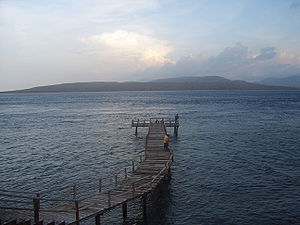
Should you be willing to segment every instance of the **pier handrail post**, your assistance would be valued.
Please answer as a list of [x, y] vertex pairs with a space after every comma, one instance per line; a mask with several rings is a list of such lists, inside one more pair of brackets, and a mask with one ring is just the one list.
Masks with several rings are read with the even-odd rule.
[[150, 185], [151, 188], [153, 188], [153, 180], [151, 180]]
[[76, 200], [75, 200], [74, 204], [75, 202], [75, 206], [76, 220], [76, 225], [79, 225], [80, 221], [79, 210], [79, 202], [80, 201]]
[[112, 206], [111, 205], [111, 191], [108, 191], [108, 207]]
[[75, 183], [72, 188], [73, 190], [73, 194], [72, 192], [73, 198], [74, 199], [76, 199], [77, 195], [77, 189], [76, 191], [77, 187], [77, 186]]
[[33, 207], [34, 211], [33, 209], [34, 213], [34, 223], [38, 225], [40, 224], [39, 218], [40, 204], [39, 194], [38, 193], [36, 198], [33, 198]]
[[132, 186], [132, 195], [134, 198], [135, 192], [135, 183], [133, 181]]
[[138, 130], [138, 124], [135, 129], [135, 136], [137, 136]]
[[99, 194], [101, 192], [102, 188], [102, 180], [103, 179], [99, 178], [99, 190], [98, 188]]
[[114, 179], [115, 177], [115, 188], [117, 185], [117, 175], [115, 175]]

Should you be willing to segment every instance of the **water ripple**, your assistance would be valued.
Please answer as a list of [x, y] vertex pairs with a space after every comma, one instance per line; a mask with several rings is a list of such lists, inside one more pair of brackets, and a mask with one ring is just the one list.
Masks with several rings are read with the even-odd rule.
[[[131, 118], [168, 117], [180, 113], [181, 125], [178, 138], [172, 137], [172, 148], [174, 152], [174, 161], [171, 172], [172, 177], [162, 194], [155, 201], [149, 202], [153, 205], [149, 210], [149, 224], [155, 225], [164, 224], [206, 224], [300, 224], [300, 191], [300, 151], [300, 92], [220, 91], [184, 91], [180, 92], [149, 92], [38, 94], [0, 94], [0, 129], [1, 133], [0, 176], [0, 187], [18, 190], [37, 191], [84, 180], [91, 181], [89, 187], [95, 185], [94, 179], [114, 173], [127, 165], [144, 146], [146, 130], [140, 129], [137, 138], [130, 126]], [[141, 211], [139, 202], [134, 202], [130, 205], [128, 224], [141, 223]], [[105, 224], [122, 224], [121, 212], [117, 209], [102, 218]]]

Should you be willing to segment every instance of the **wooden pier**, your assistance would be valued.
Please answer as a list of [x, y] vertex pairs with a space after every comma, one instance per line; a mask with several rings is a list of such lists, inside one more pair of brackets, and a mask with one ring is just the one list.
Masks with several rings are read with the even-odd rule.
[[[179, 124], [178, 120], [164, 119], [137, 120], [132, 120], [131, 126], [136, 128], [136, 134], [138, 127], [149, 127], [146, 139], [145, 151], [140, 156], [138, 162], [132, 161], [130, 168], [126, 167], [119, 173], [109, 177], [110, 182], [109, 185], [105, 185], [105, 179], [101, 178], [97, 181], [97, 185], [95, 192], [92, 196], [79, 199], [77, 189], [80, 184], [70, 185], [38, 193], [32, 192], [27, 192], [0, 190], [0, 203], [6, 203], [3, 207], [0, 204], [0, 210], [3, 209], [23, 212], [21, 219], [26, 222], [18, 224], [33, 224], [37, 225], [44, 224], [74, 224], [79, 225], [81, 221], [94, 217], [96, 225], [101, 225], [101, 215], [115, 207], [122, 206], [123, 213], [123, 217], [127, 218], [127, 202], [137, 198], [142, 198], [144, 219], [146, 216], [146, 208], [147, 194], [155, 189], [160, 182], [168, 175], [173, 157], [172, 151], [169, 149], [164, 151], [163, 138], [166, 133], [166, 127], [174, 127], [174, 132], [177, 136]], [[55, 198], [45, 197], [51, 193], [63, 191], [67, 189], [71, 189], [70, 198]], [[57, 205], [49, 208], [49, 203]], [[17, 224], [17, 220], [16, 222], [6, 224]], [[10, 202], [14, 206], [8, 206]], [[1, 215], [0, 217], [0, 225], [1, 225]]]
[[150, 124], [157, 123], [163, 123], [165, 127], [173, 127], [174, 129], [174, 133], [176, 137], [178, 134], [179, 125], [178, 116], [177, 118], [178, 114], [177, 114], [174, 119], [168, 118], [152, 118], [149, 120], [139, 120], [141, 119], [132, 120], [131, 126], [134, 127], [135, 127], [135, 135], [137, 135], [138, 131], [138, 127], [142, 127], [142, 128], [151, 126], [150, 125]]

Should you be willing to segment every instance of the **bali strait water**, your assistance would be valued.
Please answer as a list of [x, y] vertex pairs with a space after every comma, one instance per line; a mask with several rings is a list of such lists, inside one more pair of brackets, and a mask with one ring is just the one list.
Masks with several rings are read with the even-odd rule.
[[[146, 130], [141, 128], [136, 138], [130, 124], [132, 118], [173, 117], [179, 112], [180, 125], [178, 138], [171, 137], [171, 147], [175, 153], [171, 171], [171, 179], [157, 199], [149, 203], [148, 212], [148, 224], [153, 225], [173, 224], [180, 225], [258, 224], [262, 225], [283, 224], [300, 224], [300, 91], [180, 91], [178, 92], [132, 92], [86, 93], [18, 94], [0, 94], [0, 189], [38, 191], [82, 181], [94, 181], [100, 177], [112, 174], [125, 166], [143, 150]], [[130, 207], [128, 220], [123, 223], [120, 208], [103, 216], [103, 224], [142, 224], [140, 202], [135, 200]]]

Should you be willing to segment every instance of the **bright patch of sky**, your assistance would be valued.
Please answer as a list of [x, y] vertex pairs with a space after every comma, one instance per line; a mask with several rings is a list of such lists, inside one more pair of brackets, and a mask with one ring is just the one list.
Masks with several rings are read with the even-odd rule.
[[146, 80], [161, 77], [218, 75], [233, 79], [257, 80], [271, 76], [281, 77], [300, 74], [300, 0], [227, 0], [221, 1], [199, 0], [195, 1], [171, 0], [68, 0], [0, 0], [0, 91], [28, 88], [39, 85], [55, 84], [64, 82]]

